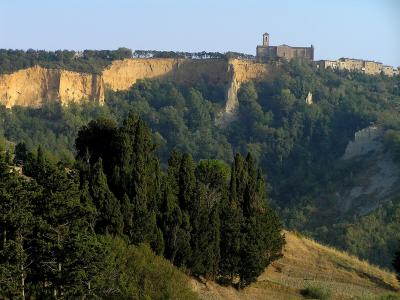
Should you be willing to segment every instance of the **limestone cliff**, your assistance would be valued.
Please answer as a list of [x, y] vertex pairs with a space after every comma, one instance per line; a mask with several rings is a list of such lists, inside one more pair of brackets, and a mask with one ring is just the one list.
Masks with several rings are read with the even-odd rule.
[[235, 114], [238, 106], [237, 92], [242, 83], [252, 80], [260, 80], [264, 79], [272, 74], [270, 65], [257, 63], [252, 61], [215, 59], [202, 60], [186, 59], [128, 59], [115, 61], [99, 75], [36, 67], [21, 70], [11, 74], [0, 75], [0, 103], [7, 107], [18, 106], [40, 107], [44, 102], [57, 100], [64, 104], [73, 101], [90, 100], [102, 103], [104, 99], [104, 89], [109, 88], [115, 91], [128, 89], [140, 79], [155, 79], [165, 81], [171, 81], [183, 84], [191, 84], [199, 80], [204, 79], [213, 84], [223, 84], [226, 88], [226, 97], [225, 114], [231, 116]]
[[70, 101], [93, 100], [100, 102], [104, 102], [104, 87], [101, 76], [56, 69], [48, 69], [36, 66], [31, 68], [20, 70], [11, 74], [0, 75], [0, 103], [9, 108], [13, 106], [40, 107], [44, 103], [57, 100], [64, 104]]

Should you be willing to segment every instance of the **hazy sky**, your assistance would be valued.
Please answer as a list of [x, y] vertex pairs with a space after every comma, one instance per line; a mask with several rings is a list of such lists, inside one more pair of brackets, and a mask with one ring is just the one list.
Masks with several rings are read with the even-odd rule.
[[336, 59], [340, 57], [349, 57], [369, 59], [396, 66], [400, 66], [400, 0], [339, 0], [335, 1], [321, 0], [292, 1], [288, 0], [267, 1], [263, 0], [205, 0], [201, 1], [189, 0], [108, 0], [0, 0], [0, 48], [10, 48], [27, 49], [114, 49], [123, 46], [133, 49], [144, 49], [190, 51], [235, 51], [255, 54], [256, 45], [261, 43], [261, 34], [267, 31], [270, 35], [271, 45], [286, 44], [296, 46], [305, 46], [314, 45], [316, 59]]

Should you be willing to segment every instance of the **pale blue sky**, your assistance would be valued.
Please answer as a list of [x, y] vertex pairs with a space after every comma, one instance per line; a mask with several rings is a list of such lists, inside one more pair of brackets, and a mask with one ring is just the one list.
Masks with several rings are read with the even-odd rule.
[[349, 57], [369, 59], [396, 66], [400, 66], [400, 0], [339, 0], [335, 1], [319, 0], [292, 1], [288, 0], [265, 1], [259, 0], [205, 0], [201, 1], [189, 0], [108, 0], [0, 0], [0, 48], [37, 49], [55, 50], [60, 49], [114, 49], [123, 46], [133, 49], [144, 49], [190, 51], [235, 51], [255, 54], [256, 45], [260, 43], [262, 32], [270, 32], [271, 45], [284, 44], [299, 46], [315, 45], [315, 59], [335, 59], [341, 57]]

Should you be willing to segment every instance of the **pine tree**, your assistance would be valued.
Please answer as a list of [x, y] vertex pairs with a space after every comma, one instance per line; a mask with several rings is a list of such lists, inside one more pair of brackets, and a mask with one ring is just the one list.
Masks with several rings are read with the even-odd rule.
[[[74, 170], [68, 170], [62, 165], [55, 166], [48, 162], [42, 150], [38, 148], [37, 155], [28, 154], [30, 178], [15, 176], [18, 186], [9, 186], [5, 189], [12, 193], [11, 199], [15, 201], [24, 216], [24, 221], [20, 218], [17, 223], [21, 225], [26, 224], [26, 229], [14, 231], [16, 238], [14, 244], [18, 246], [13, 252], [20, 262], [19, 269], [22, 275], [15, 278], [21, 278], [23, 273], [27, 274], [23, 278], [29, 283], [30, 291], [30, 296], [37, 298], [56, 297], [69, 295], [84, 295], [86, 288], [82, 284], [86, 279], [88, 283], [94, 275], [94, 263], [98, 256], [98, 250], [90, 243], [86, 245], [86, 241], [93, 240], [95, 236], [91, 225], [95, 217], [95, 211], [86, 184], [80, 193], [79, 176]], [[29, 268], [25, 268], [22, 261], [29, 256]], [[83, 270], [81, 266], [87, 262], [92, 262]], [[77, 251], [78, 247], [87, 251]]]
[[[82, 205], [81, 200], [81, 193], [79, 190], [79, 183], [77, 174], [72, 171], [68, 171], [61, 165], [57, 166], [47, 165], [47, 180], [41, 183], [43, 191], [40, 201], [35, 202], [35, 215], [41, 215], [41, 222], [37, 229], [40, 235], [33, 240], [32, 248], [37, 249], [35, 255], [38, 259], [35, 269], [35, 276], [39, 281], [51, 283], [48, 293], [55, 297], [65, 295], [75, 289], [76, 286], [81, 286], [81, 282], [75, 277], [69, 277], [68, 274], [71, 274], [76, 267], [82, 264], [87, 258], [86, 256], [79, 256], [77, 251], [70, 250], [71, 245], [79, 246], [76, 241], [86, 236], [93, 236], [89, 226], [91, 215], [94, 210], [91, 206], [90, 201]], [[36, 161], [38, 170], [43, 170], [42, 164], [45, 164], [45, 158]], [[84, 246], [80, 243], [79, 247]]]
[[31, 201], [35, 197], [36, 187], [35, 183], [25, 182], [14, 173], [11, 170], [5, 163], [3, 158], [0, 154], [0, 209], [1, 213], [0, 220], [1, 235], [2, 239], [0, 247], [0, 298], [12, 298], [25, 299], [26, 291], [26, 279], [29, 263], [28, 258], [29, 252], [27, 242], [31, 237], [33, 230], [32, 224], [34, 220], [33, 215], [33, 209]]

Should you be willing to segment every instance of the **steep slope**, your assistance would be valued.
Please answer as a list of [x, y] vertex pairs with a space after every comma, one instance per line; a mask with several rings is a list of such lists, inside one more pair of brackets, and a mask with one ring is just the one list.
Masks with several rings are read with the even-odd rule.
[[175, 82], [181, 84], [193, 84], [197, 81], [204, 79], [211, 84], [220, 84], [226, 88], [225, 111], [228, 115], [234, 114], [238, 105], [237, 92], [241, 84], [250, 80], [263, 80], [277, 72], [272, 72], [273, 66], [244, 60], [206, 59], [202, 60], [188, 59], [134, 59], [116, 60], [103, 71], [101, 75], [82, 73], [56, 69], [48, 69], [37, 66], [12, 73], [0, 75], [0, 103], [8, 107], [16, 106], [39, 107], [48, 101], [60, 100], [64, 105], [70, 101], [92, 100], [100, 103], [104, 102], [104, 91], [105, 87], [115, 91], [128, 89], [140, 79], [155, 79]]
[[339, 221], [349, 220], [356, 216], [362, 216], [366, 215], [400, 194], [400, 167], [394, 160], [393, 154], [385, 149], [383, 142], [383, 130], [374, 126], [370, 126], [355, 133], [354, 140], [350, 141], [347, 146], [342, 158], [338, 163], [338, 169], [341, 170], [341, 178], [335, 178], [333, 189], [325, 193], [321, 193], [317, 198], [322, 199], [317, 208], [309, 217], [308, 222], [310, 227], [337, 223]]
[[214, 282], [203, 283], [193, 279], [192, 288], [205, 300], [230, 299], [234, 300], [239, 299], [303, 299], [307, 288], [312, 289], [317, 287], [331, 294], [331, 299], [369, 299], [390, 293], [396, 294], [400, 297], [400, 286], [393, 273], [385, 271], [340, 251], [324, 246], [313, 241], [290, 232], [285, 232], [287, 243], [284, 250], [284, 257], [274, 263], [259, 277], [258, 281], [241, 291], [228, 287], [221, 286]]
[[8, 108], [15, 106], [38, 107], [49, 101], [59, 100], [64, 104], [70, 101], [93, 100], [97, 101], [101, 103], [104, 101], [104, 87], [101, 76], [93, 74], [80, 73], [56, 69], [48, 69], [37, 66], [31, 68], [20, 70], [11, 74], [0, 75], [0, 104], [4, 105]]
[[385, 150], [383, 143], [383, 133], [381, 128], [374, 126], [370, 126], [355, 133], [354, 141], [350, 141], [343, 156], [343, 160], [356, 160], [364, 166], [361, 171], [353, 173], [352, 186], [345, 187], [338, 191], [336, 195], [343, 210], [342, 213], [345, 213], [352, 209], [357, 211], [357, 214], [364, 215], [372, 211], [384, 203], [391, 199], [392, 195], [399, 195], [400, 169], [394, 160], [393, 154]]

